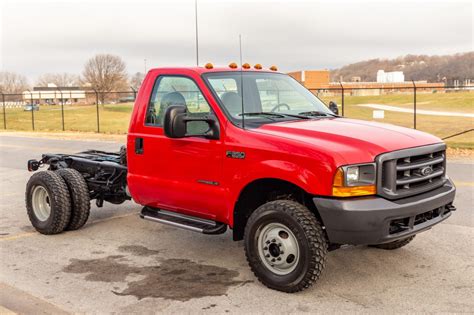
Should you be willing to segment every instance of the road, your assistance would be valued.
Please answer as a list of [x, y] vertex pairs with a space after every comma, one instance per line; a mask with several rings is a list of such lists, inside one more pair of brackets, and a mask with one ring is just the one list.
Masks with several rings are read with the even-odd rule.
[[[474, 118], [474, 114], [468, 113], [457, 112], [445, 111], [439, 111], [429, 110], [417, 109], [417, 114], [422, 115], [440, 116], [447, 117], [445, 116], [452, 117], [459, 117]], [[414, 109], [410, 108], [405, 108], [394, 106], [378, 104], [360, 104], [358, 106], [390, 111], [406, 113], [414, 114]]]
[[20, 137], [0, 134], [0, 167], [1, 189], [0, 212], [0, 314], [9, 311], [28, 314], [103, 313], [277, 313], [327, 313], [472, 312], [474, 308], [474, 264], [473, 227], [474, 163], [458, 161], [448, 164], [448, 173], [458, 185], [457, 210], [452, 217], [434, 228], [417, 236], [411, 244], [397, 251], [387, 251], [365, 247], [347, 247], [329, 253], [327, 265], [319, 282], [309, 290], [296, 294], [285, 294], [267, 289], [257, 281], [247, 266], [242, 242], [232, 242], [230, 232], [217, 236], [207, 236], [142, 220], [138, 216], [141, 207], [131, 202], [120, 205], [105, 204], [101, 210], [94, 205], [87, 225], [82, 229], [53, 236], [44, 236], [33, 230], [27, 217], [24, 204], [24, 189], [30, 174], [25, 169], [28, 158], [38, 158], [44, 152], [57, 152], [70, 153], [90, 148], [118, 150], [120, 143]]

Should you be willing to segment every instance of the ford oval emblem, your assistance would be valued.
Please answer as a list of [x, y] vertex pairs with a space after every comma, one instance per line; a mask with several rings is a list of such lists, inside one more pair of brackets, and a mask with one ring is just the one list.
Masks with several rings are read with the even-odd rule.
[[421, 175], [426, 176], [427, 176], [433, 173], [433, 168], [431, 166], [427, 166], [420, 169], [420, 171]]

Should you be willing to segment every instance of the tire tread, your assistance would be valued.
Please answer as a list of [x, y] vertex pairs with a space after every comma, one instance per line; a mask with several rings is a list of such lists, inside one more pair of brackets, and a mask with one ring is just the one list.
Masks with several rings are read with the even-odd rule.
[[[245, 249], [246, 258], [255, 276], [266, 286], [270, 288], [289, 293], [298, 292], [308, 288], [319, 279], [325, 266], [328, 246], [323, 230], [320, 224], [313, 213], [303, 205], [294, 201], [288, 200], [277, 200], [266, 203], [253, 212], [247, 223], [247, 227], [251, 226], [258, 218], [260, 213], [267, 211], [269, 209], [281, 211], [287, 213], [295, 219], [304, 231], [305, 236], [308, 242], [311, 253], [311, 257], [309, 266], [305, 276], [297, 285], [284, 287], [279, 286], [277, 287], [263, 280], [257, 271], [254, 267], [254, 263], [258, 263], [258, 259], [248, 251], [247, 245]], [[245, 234], [249, 233], [250, 228], [245, 228]], [[243, 236], [246, 240], [248, 235]]]

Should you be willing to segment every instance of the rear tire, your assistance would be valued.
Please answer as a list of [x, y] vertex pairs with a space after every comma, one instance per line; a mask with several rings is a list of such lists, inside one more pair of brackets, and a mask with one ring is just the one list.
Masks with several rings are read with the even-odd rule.
[[369, 246], [373, 247], [386, 250], [392, 250], [400, 248], [407, 245], [408, 244], [415, 238], [415, 235], [414, 235], [407, 238], [403, 239], [388, 243], [372, 245]]
[[40, 233], [48, 235], [61, 233], [66, 227], [69, 222], [71, 214], [71, 205], [69, 192], [66, 183], [59, 175], [52, 171], [42, 171], [32, 175], [27, 184], [25, 197], [28, 216], [34, 228]]
[[309, 287], [318, 280], [325, 265], [327, 250], [327, 242], [321, 226], [314, 215], [304, 206], [296, 202], [288, 200], [278, 200], [264, 204], [252, 213], [246, 225], [244, 239], [246, 256], [249, 264], [256, 277], [266, 286], [272, 289], [289, 293], [301, 291]]
[[66, 183], [71, 197], [71, 206], [72, 210], [70, 220], [65, 230], [76, 230], [84, 226], [88, 219], [90, 212], [90, 199], [89, 190], [86, 182], [83, 176], [77, 170], [68, 168], [64, 168], [56, 171], [56, 173], [62, 177]]

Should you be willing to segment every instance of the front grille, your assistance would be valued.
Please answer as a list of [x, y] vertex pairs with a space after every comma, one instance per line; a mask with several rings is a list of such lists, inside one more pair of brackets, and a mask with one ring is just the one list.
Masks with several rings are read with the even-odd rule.
[[390, 199], [395, 199], [413, 195], [428, 191], [443, 185], [446, 180], [446, 159], [445, 154], [446, 146], [443, 144], [437, 144], [428, 146], [414, 148], [391, 152], [381, 155], [377, 157], [378, 173], [378, 193]]

